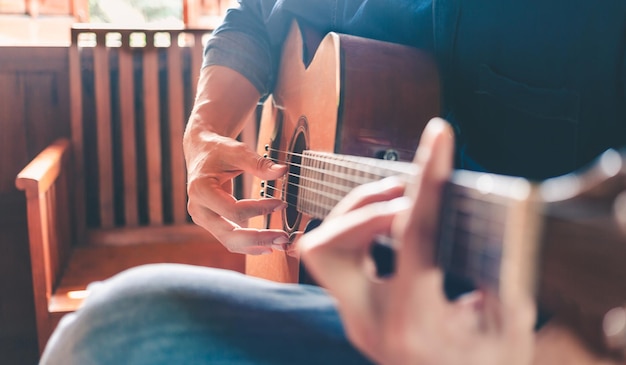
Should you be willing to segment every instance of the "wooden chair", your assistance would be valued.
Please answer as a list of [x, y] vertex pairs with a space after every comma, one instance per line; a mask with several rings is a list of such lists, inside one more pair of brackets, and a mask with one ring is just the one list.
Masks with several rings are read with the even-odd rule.
[[42, 152], [18, 174], [16, 185], [26, 193], [32, 272], [39, 346], [43, 349], [51, 333], [63, 315], [76, 309], [87, 294], [87, 283], [107, 278], [125, 269], [146, 263], [173, 262], [224, 268], [243, 271], [244, 257], [228, 253], [211, 235], [191, 222], [186, 211], [186, 174], [181, 142], [185, 123], [193, 102], [202, 59], [202, 38], [209, 33], [205, 30], [96, 29], [75, 27], [72, 31], [72, 43], [69, 50], [71, 117], [71, 138], [58, 140]]

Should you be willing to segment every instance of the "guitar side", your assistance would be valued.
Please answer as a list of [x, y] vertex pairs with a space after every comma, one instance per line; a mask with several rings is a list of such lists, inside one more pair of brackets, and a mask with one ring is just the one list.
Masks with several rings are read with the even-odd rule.
[[[411, 160], [425, 123], [440, 112], [440, 90], [438, 74], [434, 61], [429, 55], [414, 48], [334, 33], [329, 33], [316, 48], [304, 43], [301, 29], [294, 23], [284, 46], [280, 69], [274, 94], [265, 102], [259, 132], [257, 153], [290, 164], [290, 169], [298, 169], [298, 155], [304, 150], [324, 151], [361, 156]], [[256, 198], [266, 195], [282, 198], [290, 204], [284, 212], [251, 219], [250, 227], [283, 229], [293, 234], [294, 239], [304, 228], [310, 217], [295, 211], [298, 182], [286, 177], [273, 183], [254, 179], [251, 197]], [[246, 274], [282, 282], [298, 282], [299, 259], [278, 251], [268, 255], [246, 257]], [[316, 49], [309, 65], [302, 55], [306, 49]], [[299, 175], [299, 171], [291, 171], [290, 176]]]

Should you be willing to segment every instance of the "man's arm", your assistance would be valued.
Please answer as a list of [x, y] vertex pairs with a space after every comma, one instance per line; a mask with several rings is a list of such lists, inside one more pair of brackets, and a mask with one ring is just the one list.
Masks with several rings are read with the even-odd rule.
[[281, 248], [288, 240], [287, 234], [279, 230], [261, 230], [243, 228], [239, 226], [251, 217], [264, 214], [284, 208], [284, 203], [277, 199], [245, 200], [237, 201], [232, 195], [232, 178], [243, 172], [251, 173], [264, 179], [272, 180], [282, 176], [286, 170], [286, 166], [275, 164], [252, 151], [247, 145], [234, 139], [239, 133], [255, 108], [259, 99], [259, 92], [248, 79], [232, 69], [221, 66], [208, 66], [202, 70], [195, 103], [185, 133], [183, 143], [188, 173], [188, 193], [189, 197], [188, 210], [194, 222], [209, 231], [232, 252], [255, 254], [270, 252], [272, 247]]
[[[260, 99], [271, 92], [275, 80], [281, 43], [294, 19], [302, 20], [322, 32], [334, 30], [374, 37], [402, 41], [402, 35], [416, 30], [414, 24], [430, 24], [403, 7], [400, 2], [393, 6], [364, 0], [321, 0], [311, 1], [241, 0], [238, 8], [229, 10], [224, 21], [213, 34], [205, 50], [204, 67], [199, 81], [196, 102], [184, 137], [184, 147], [188, 173], [189, 212], [195, 222], [209, 231], [231, 251], [252, 254], [269, 253], [272, 247], [281, 249], [287, 241], [286, 232], [242, 229], [241, 224], [251, 217], [284, 208], [283, 204], [274, 199], [237, 201], [232, 195], [232, 178], [241, 173], [251, 173], [264, 179], [275, 179], [286, 172], [286, 167], [262, 159], [244, 145], [234, 140]], [[385, 31], [392, 24], [400, 26], [392, 35]]]

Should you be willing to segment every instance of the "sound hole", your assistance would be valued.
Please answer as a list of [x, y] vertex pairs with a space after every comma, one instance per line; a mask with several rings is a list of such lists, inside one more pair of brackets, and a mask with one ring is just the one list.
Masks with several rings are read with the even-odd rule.
[[301, 216], [297, 209], [297, 202], [299, 191], [302, 157], [302, 153], [307, 147], [306, 135], [305, 134], [306, 130], [303, 125], [302, 127], [297, 129], [290, 151], [291, 151], [288, 160], [289, 169], [286, 187], [284, 191], [288, 206], [285, 211], [284, 220], [286, 230], [290, 232], [294, 231], [298, 226]]

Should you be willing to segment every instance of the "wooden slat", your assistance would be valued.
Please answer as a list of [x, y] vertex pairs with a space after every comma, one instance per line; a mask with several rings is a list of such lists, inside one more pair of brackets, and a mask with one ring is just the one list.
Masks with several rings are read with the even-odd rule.
[[199, 5], [200, 0], [185, 0], [183, 3], [183, 21], [186, 26], [197, 26], [199, 22], [198, 22], [200, 11], [200, 3]]
[[183, 223], [187, 221], [186, 199], [186, 172], [182, 146], [183, 133], [184, 129], [184, 96], [182, 74], [181, 50], [173, 36], [172, 43], [168, 50], [167, 75], [168, 73], [168, 92], [169, 112], [170, 151], [172, 191], [172, 209], [173, 221], [176, 223]]
[[29, 3], [36, 4], [34, 7], [38, 8], [39, 14], [46, 15], [71, 15], [72, 11], [72, 4], [70, 3], [74, 0], [69, 1], [67, 0], [50, 0], [46, 1], [36, 0], [30, 0]]
[[193, 32], [194, 40], [193, 46], [191, 52], [191, 84], [195, 95], [196, 88], [199, 78], [202, 65], [203, 57], [203, 50], [202, 39], [203, 33], [199, 32]]
[[77, 45], [77, 36], [78, 32], [72, 31], [72, 44], [69, 48], [69, 55], [68, 59], [69, 63], [70, 99], [71, 104], [70, 111], [70, 116], [71, 138], [73, 150], [74, 166], [73, 170], [75, 195], [74, 203], [75, 215], [75, 231], [78, 238], [84, 233], [86, 226], [85, 186], [84, 161], [83, 124], [82, 125], [83, 115], [82, 83], [79, 47]]
[[60, 176], [56, 184], [56, 198], [57, 234], [58, 244], [57, 248], [59, 261], [58, 274], [59, 276], [75, 242], [72, 235], [72, 231], [74, 223], [74, 217], [71, 204], [74, 185], [72, 179], [70, 161], [70, 155], [66, 153], [62, 157], [62, 167]]
[[134, 102], [135, 89], [133, 73], [133, 55], [130, 47], [126, 47], [129, 43], [129, 33], [124, 33], [122, 44], [124, 45], [119, 52], [119, 80], [120, 122], [123, 159], [124, 203], [125, 225], [130, 227], [137, 226], [139, 222], [138, 208], [137, 167], [135, 106]]
[[52, 288], [60, 274], [62, 261], [62, 254], [59, 250], [59, 234], [58, 230], [59, 226], [58, 222], [60, 218], [58, 215], [57, 182], [51, 186], [46, 196], [48, 224], [48, 243], [47, 247], [48, 253], [48, 257], [49, 283], [51, 292], [52, 292]]
[[100, 224], [103, 228], [114, 226], [114, 192], [112, 146], [111, 111], [110, 86], [110, 71], [108, 55], [108, 51], [105, 45], [105, 33], [97, 33], [97, 45], [94, 49], [94, 75], [96, 116], [99, 183]]
[[26, 13], [32, 17], [37, 17], [39, 14], [39, 4], [38, 0], [25, 0], [26, 4]]
[[[40, 226], [41, 242], [40, 240], [41, 247], [38, 248], [40, 257], [38, 258], [43, 274], [45, 289], [45, 303], [43, 298], [40, 298], [40, 305], [49, 303], [49, 302], [56, 279], [52, 272], [50, 252], [50, 239], [55, 233], [50, 231], [50, 220], [53, 218], [49, 215], [50, 211], [48, 204], [50, 190], [46, 195], [41, 197], [37, 201], [39, 205], [38, 210]], [[43, 345], [41, 339], [42, 335], [48, 337], [52, 329], [49, 326], [48, 320], [43, 326], [37, 328], [40, 338], [39, 344], [40, 348], [40, 351], [43, 351]], [[31, 254], [32, 256], [33, 246], [31, 246]], [[29, 234], [30, 232], [30, 225], [29, 227]]]
[[15, 175], [28, 161], [28, 154], [27, 133], [26, 126], [16, 122], [25, 120], [26, 115], [24, 106], [15, 102], [16, 100], [25, 101], [26, 99], [25, 88], [21, 79], [24, 77], [16, 73], [0, 71], [0, 111], [0, 146], [2, 146], [2, 153], [0, 153], [0, 192], [8, 192], [13, 190], [13, 179]]
[[30, 251], [33, 282], [33, 289], [35, 305], [35, 310], [39, 347], [40, 352], [42, 352], [51, 330], [49, 327], [48, 315], [48, 301], [51, 295], [51, 285], [48, 244], [48, 231], [47, 200], [44, 194], [33, 196], [27, 200], [28, 228], [30, 239]]
[[88, 0], [71, 0], [71, 15], [79, 22], [89, 22], [89, 17]]
[[147, 170], [148, 194], [148, 214], [150, 224], [158, 225], [163, 223], [162, 174], [162, 153], [160, 127], [158, 57], [157, 49], [153, 46], [154, 40], [153, 33], [146, 34], [147, 45], [144, 50], [143, 67], [143, 82], [145, 127]]

